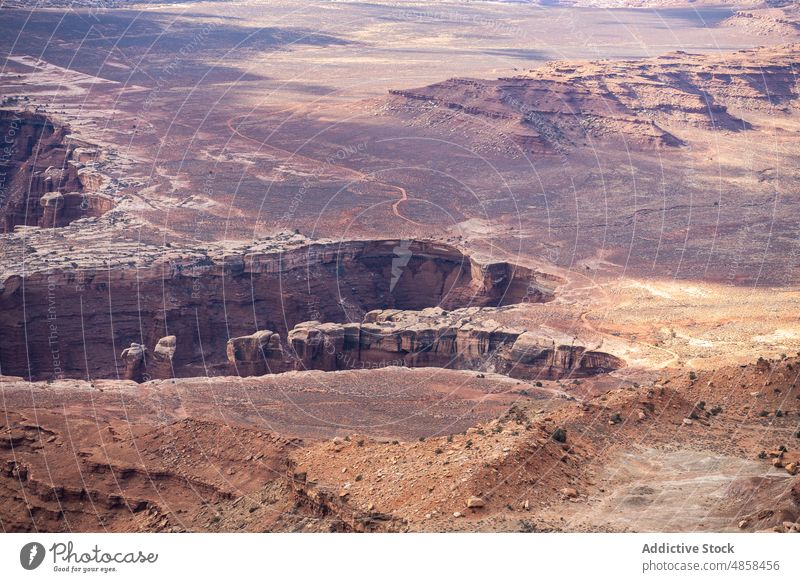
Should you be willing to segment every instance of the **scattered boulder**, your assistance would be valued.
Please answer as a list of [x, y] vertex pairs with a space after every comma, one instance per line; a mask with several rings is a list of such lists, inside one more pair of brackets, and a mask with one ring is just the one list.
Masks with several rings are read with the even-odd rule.
[[466, 504], [468, 508], [474, 509], [481, 508], [485, 506], [485, 502], [482, 498], [475, 496], [471, 496], [473, 497], [469, 497]]

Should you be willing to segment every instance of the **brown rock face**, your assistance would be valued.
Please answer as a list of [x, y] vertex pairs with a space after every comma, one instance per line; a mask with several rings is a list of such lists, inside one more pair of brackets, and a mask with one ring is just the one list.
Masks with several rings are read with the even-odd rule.
[[611, 371], [622, 366], [622, 361], [607, 353], [589, 350], [565, 337], [542, 330], [534, 332], [518, 330], [502, 326], [492, 321], [475, 317], [493, 309], [470, 308], [448, 312], [437, 307], [419, 311], [379, 310], [367, 313], [363, 323], [336, 324], [313, 321], [301, 323], [288, 333], [288, 346], [280, 346], [280, 336], [269, 331], [230, 340], [228, 355], [232, 368], [245, 375], [290, 370], [314, 369], [327, 371], [395, 366], [487, 370], [525, 379], [555, 379], [570, 376], [576, 377]]
[[131, 343], [129, 347], [123, 350], [120, 357], [124, 366], [123, 378], [129, 380], [140, 381], [145, 377], [146, 363], [146, 349], [144, 345], [136, 343]]
[[0, 232], [10, 232], [18, 225], [49, 227], [61, 227], [79, 218], [101, 215], [113, 207], [113, 199], [90, 191], [102, 186], [102, 176], [90, 168], [86, 168], [75, 153], [79, 149], [68, 138], [68, 128], [53, 122], [45, 116], [33, 113], [2, 110], [0, 114], [0, 130], [5, 148], [0, 159]]
[[482, 498], [475, 496], [468, 498], [466, 505], [467, 505], [467, 508], [477, 509], [478, 508], [482, 508], [486, 505]]
[[147, 381], [154, 378], [173, 378], [172, 363], [178, 339], [174, 336], [168, 336], [160, 339], [152, 351], [152, 353], [148, 353], [146, 346], [134, 342], [119, 355], [124, 367], [122, 378], [139, 382]]
[[242, 376], [260, 375], [282, 371], [286, 368], [285, 362], [286, 358], [279, 335], [269, 330], [256, 332], [252, 335], [228, 339], [226, 352], [231, 374]]
[[153, 377], [162, 378], [168, 378], [173, 376], [172, 367], [173, 358], [177, 348], [177, 338], [173, 334], [160, 339], [153, 350], [153, 354], [149, 362]]
[[[413, 242], [407, 245], [410, 255], [398, 269], [397, 240], [308, 244], [287, 249], [280, 244], [237, 254], [179, 256], [179, 251], [166, 251], [139, 267], [96, 268], [30, 271], [24, 280], [16, 275], [7, 276], [0, 288], [0, 332], [4, 339], [0, 354], [0, 367], [4, 374], [33, 378], [72, 377], [116, 377], [118, 369], [129, 378], [185, 376], [228, 373], [230, 361], [245, 375], [287, 368], [274, 340], [265, 339], [265, 333], [243, 340], [258, 330], [271, 330], [283, 338], [299, 323], [311, 320], [336, 323], [359, 322], [369, 310], [392, 308], [416, 310], [438, 305], [446, 309], [465, 306], [497, 306], [523, 301], [542, 302], [552, 298], [553, 278], [504, 262], [481, 264], [452, 247], [430, 242]], [[322, 355], [303, 352], [301, 360], [317, 361]], [[300, 342], [309, 350], [315, 349], [313, 336]], [[120, 363], [122, 347], [138, 343], [141, 348], [127, 349]], [[178, 339], [157, 346], [168, 335]], [[257, 356], [268, 348], [263, 364]]]

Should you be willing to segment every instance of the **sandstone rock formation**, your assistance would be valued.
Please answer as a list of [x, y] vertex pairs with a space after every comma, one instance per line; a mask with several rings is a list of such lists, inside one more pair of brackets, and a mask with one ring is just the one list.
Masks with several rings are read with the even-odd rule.
[[268, 330], [262, 330], [248, 336], [239, 337], [228, 340], [226, 351], [231, 374], [243, 376], [260, 375], [283, 371], [287, 368], [282, 343], [278, 334]]
[[0, 232], [10, 232], [18, 225], [29, 225], [45, 227], [60, 227], [80, 218], [102, 215], [113, 207], [113, 199], [96, 191], [104, 184], [105, 178], [90, 166], [97, 154], [89, 154], [92, 148], [79, 148], [77, 143], [68, 136], [69, 128], [54, 122], [44, 115], [22, 111], [0, 110], [0, 133], [3, 137], [5, 148], [0, 160], [2, 171], [0, 178]]
[[155, 379], [173, 378], [173, 368], [173, 360], [177, 345], [177, 338], [173, 336], [166, 336], [158, 341], [150, 354], [146, 346], [135, 342], [121, 352], [120, 357], [124, 367], [123, 376], [126, 379], [140, 382]]
[[[7, 531], [286, 531], [308, 522], [310, 531], [450, 531], [454, 529], [492, 531], [574, 531], [576, 523], [591, 531], [718, 531], [745, 530], [795, 531], [800, 508], [800, 477], [773, 466], [774, 459], [796, 459], [797, 410], [786, 405], [797, 400], [797, 357], [771, 361], [770, 373], [755, 363], [702, 371], [691, 381], [684, 370], [669, 370], [639, 386], [599, 375], [566, 388], [581, 401], [563, 398], [549, 381], [534, 398], [514, 380], [462, 372], [388, 369], [331, 373], [303, 372], [278, 376], [268, 382], [261, 378], [182, 379], [138, 385], [118, 380], [38, 382], [0, 377], [7, 413], [0, 421], [0, 516]], [[695, 511], [686, 512], [685, 482], [692, 479]], [[768, 376], [771, 388], [755, 398], [751, 388]], [[768, 419], [756, 414], [753, 403], [770, 410], [785, 409]], [[702, 411], [691, 427], [681, 425], [687, 413]], [[632, 504], [648, 511], [627, 512]], [[612, 423], [597, 421], [612, 416], [620, 420]]]
[[[427, 241], [413, 241], [407, 246], [412, 254], [395, 285], [390, 290], [397, 240], [322, 242], [311, 243], [301, 238], [296, 240], [268, 239], [237, 249], [210, 247], [195, 249], [158, 248], [136, 243], [139, 264], [122, 255], [117, 263], [87, 251], [60, 269], [53, 266], [60, 260], [48, 252], [39, 263], [31, 250], [25, 256], [28, 266], [24, 282], [15, 269], [13, 251], [6, 254], [8, 263], [0, 284], [0, 330], [6, 340], [0, 354], [0, 366], [5, 374], [41, 378], [52, 377], [53, 350], [57, 348], [63, 374], [69, 377], [107, 377], [115, 375], [118, 355], [112, 347], [143, 343], [149, 358], [159, 341], [169, 334], [180, 339], [168, 365], [164, 358], [154, 377], [183, 376], [225, 373], [229, 370], [228, 339], [245, 337], [259, 330], [272, 330], [284, 339], [294, 326], [308, 320], [344, 323], [370, 310], [392, 308], [415, 310], [438, 305], [444, 308], [505, 305], [522, 301], [541, 302], [552, 299], [556, 278], [505, 262], [481, 262], [450, 246]], [[252, 343], [233, 341], [234, 362], [253, 362], [261, 338]], [[126, 374], [133, 379], [152, 363], [137, 363], [140, 350], [126, 350]], [[260, 365], [242, 373], [263, 373], [268, 370]], [[275, 365], [283, 357], [274, 353]], [[94, 330], [84, 338], [83, 329]], [[164, 344], [158, 353], [169, 351]]]
[[486, 370], [526, 379], [554, 379], [568, 376], [579, 377], [613, 370], [622, 366], [621, 360], [607, 353], [591, 350], [551, 330], [524, 331], [503, 326], [488, 318], [493, 308], [470, 308], [447, 311], [437, 307], [420, 311], [378, 310], [367, 313], [362, 323], [321, 323], [317, 321], [302, 322], [288, 333], [286, 346], [282, 348], [279, 334], [268, 331], [229, 340], [227, 357], [233, 368], [243, 375], [290, 370], [315, 369], [325, 371], [396, 366]]
[[172, 369], [173, 361], [177, 347], [177, 338], [173, 334], [160, 339], [154, 348], [153, 353], [148, 363], [149, 367], [150, 376], [154, 378], [169, 378], [173, 376], [173, 371]]
[[124, 367], [123, 378], [128, 380], [141, 381], [144, 379], [146, 367], [146, 347], [138, 343], [132, 342], [129, 347], [123, 350], [120, 355]]

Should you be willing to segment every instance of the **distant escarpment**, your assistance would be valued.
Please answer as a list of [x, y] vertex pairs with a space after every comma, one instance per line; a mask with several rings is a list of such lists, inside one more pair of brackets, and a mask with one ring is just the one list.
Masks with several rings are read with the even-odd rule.
[[556, 153], [605, 140], [622, 140], [630, 147], [644, 149], [679, 147], [685, 141], [674, 134], [675, 128], [693, 127], [709, 131], [743, 131], [751, 128], [745, 113], [788, 111], [796, 103], [798, 92], [795, 75], [800, 49], [796, 45], [718, 55], [700, 55], [677, 52], [651, 59], [630, 61], [554, 62], [519, 76], [489, 80], [457, 78], [417, 89], [393, 90], [385, 109], [412, 124], [458, 130], [486, 137], [503, 135], [525, 151], [535, 153]]
[[[445, 244], [428, 241], [379, 240], [285, 244], [269, 240], [238, 253], [219, 249], [209, 254], [168, 249], [140, 265], [52, 268], [49, 259], [39, 271], [7, 275], [0, 288], [0, 368], [3, 374], [39, 379], [63, 377], [122, 377], [139, 381], [154, 378], [230, 373], [230, 360], [239, 363], [236, 372], [246, 375], [267, 371], [260, 363], [263, 354], [294, 344], [299, 332], [292, 330], [300, 323], [314, 320], [334, 324], [362, 324], [365, 313], [379, 309], [421, 310], [438, 306], [445, 310], [550, 301], [560, 279], [506, 262], [479, 260]], [[314, 362], [313, 368], [339, 369]], [[282, 363], [278, 370], [292, 368]]]
[[749, 9], [736, 11], [732, 16], [723, 21], [723, 25], [741, 29], [749, 33], [763, 36], [776, 37], [796, 38], [800, 31], [800, 8], [795, 0], [767, 0], [766, 7], [756, 7]]
[[9, 232], [19, 225], [46, 227], [60, 227], [80, 218], [102, 215], [113, 207], [113, 199], [95, 191], [104, 183], [104, 177], [92, 167], [99, 154], [98, 150], [68, 139], [69, 129], [41, 114], [24, 111], [0, 110], [0, 134], [2, 141], [2, 151], [0, 155], [0, 232]]

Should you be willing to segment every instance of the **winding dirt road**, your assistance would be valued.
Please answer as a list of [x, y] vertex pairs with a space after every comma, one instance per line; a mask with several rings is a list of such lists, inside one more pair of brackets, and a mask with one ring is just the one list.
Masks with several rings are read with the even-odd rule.
[[[418, 222], [403, 215], [400, 210], [400, 205], [410, 199], [405, 188], [376, 180], [372, 177], [359, 171], [343, 166], [335, 166], [331, 164], [329, 168], [339, 173], [338, 177], [345, 180], [363, 182], [370, 182], [398, 191], [400, 198], [391, 205], [392, 214], [398, 218], [416, 226], [429, 227], [430, 225]], [[292, 159], [310, 163], [317, 167], [323, 164], [319, 160], [267, 144], [267, 143], [242, 133], [234, 123], [238, 116], [228, 118], [226, 125], [232, 134], [258, 144], [260, 149], [266, 149], [277, 154], [289, 155], [287, 159]]]

